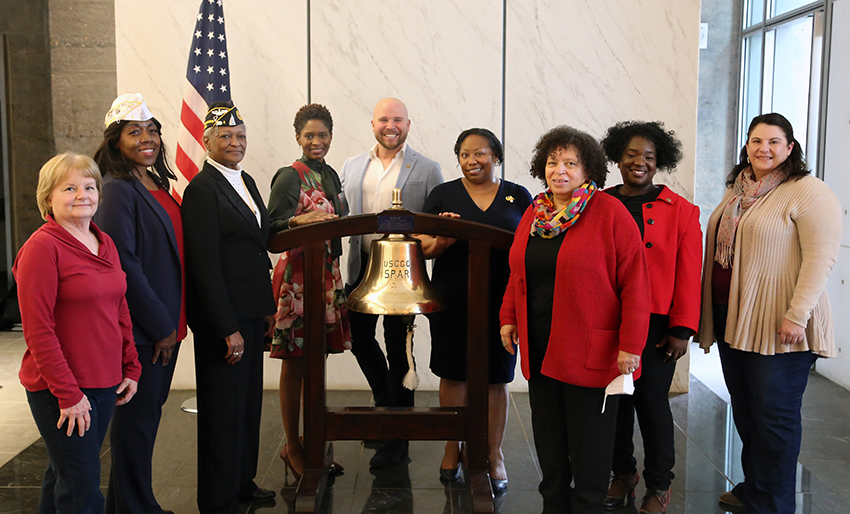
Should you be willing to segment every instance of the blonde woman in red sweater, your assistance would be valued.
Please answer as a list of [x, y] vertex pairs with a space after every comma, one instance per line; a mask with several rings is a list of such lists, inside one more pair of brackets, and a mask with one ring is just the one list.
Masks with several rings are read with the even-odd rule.
[[125, 295], [127, 286], [116, 247], [111, 238], [91, 222], [99, 204], [102, 179], [97, 165], [87, 156], [65, 153], [50, 159], [40, 170], [36, 197], [40, 211], [46, 223], [30, 236], [17, 255], [13, 270], [18, 285], [22, 325], [27, 348], [22, 361], [19, 377], [26, 390], [31, 412], [47, 449], [49, 461], [42, 485], [39, 512], [104, 512], [104, 499], [100, 489], [100, 449], [115, 406], [129, 402], [136, 392], [141, 372]]

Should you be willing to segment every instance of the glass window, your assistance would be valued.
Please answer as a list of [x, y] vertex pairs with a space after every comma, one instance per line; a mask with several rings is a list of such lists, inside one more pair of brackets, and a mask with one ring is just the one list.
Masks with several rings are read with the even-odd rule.
[[764, 112], [777, 112], [784, 115], [791, 123], [795, 130], [795, 135], [804, 150], [806, 149], [806, 134], [808, 126], [812, 48], [813, 16], [806, 16], [781, 25], [771, 32], [775, 34], [772, 55], [772, 66], [768, 67], [767, 45], [765, 55], [765, 78], [772, 74], [773, 79], [769, 85], [765, 79], [764, 102]]
[[[744, 0], [744, 28], [750, 27], [761, 22], [763, 20], [764, 14], [765, 0]], [[772, 0], [777, 1], [779, 0]], [[785, 0], [790, 1], [792, 0]]]
[[761, 67], [762, 45], [762, 33], [758, 32], [744, 39], [742, 53], [742, 82], [741, 95], [742, 117], [739, 128], [739, 140], [742, 147], [746, 137], [746, 133], [750, 120], [760, 114], [761, 100]]
[[820, 139], [819, 123], [821, 108], [820, 102], [823, 52], [824, 44], [824, 24], [825, 14], [822, 10], [814, 13], [813, 28], [811, 70], [810, 75], [809, 108], [809, 115], [807, 131], [807, 144], [803, 147], [809, 169], [816, 170], [818, 166], [818, 143]]
[[770, 16], [773, 17], [783, 14], [812, 3], [812, 0], [771, 0]]
[[[741, 37], [741, 62], [738, 142], [744, 144], [749, 123], [756, 116], [763, 113], [777, 112], [785, 116], [792, 124], [796, 138], [806, 155], [810, 168], [816, 171], [818, 163], [820, 115], [823, 108], [820, 100], [823, 69], [822, 63], [826, 41], [824, 37], [825, 0], [768, 0], [742, 0], [746, 28]], [[794, 11], [793, 16], [781, 16]]]

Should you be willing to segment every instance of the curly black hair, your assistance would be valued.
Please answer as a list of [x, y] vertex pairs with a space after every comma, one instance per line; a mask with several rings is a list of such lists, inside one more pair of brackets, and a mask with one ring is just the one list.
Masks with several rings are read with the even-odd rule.
[[[131, 171], [137, 166], [120, 152], [118, 145], [123, 129], [130, 121], [121, 120], [110, 124], [104, 131], [104, 138], [95, 153], [93, 159], [101, 171], [102, 175], [107, 175], [126, 180], [132, 180], [136, 178]], [[176, 176], [169, 166], [165, 144], [162, 138], [161, 124], [156, 118], [152, 118], [160, 136], [160, 144], [159, 151], [154, 164], [148, 171], [156, 184], [168, 192], [170, 186], [169, 180], [177, 180]]]
[[294, 126], [296, 135], [299, 135], [308, 121], [313, 120], [318, 120], [324, 123], [332, 136], [333, 131], [333, 122], [332, 117], [329, 111], [324, 105], [313, 103], [301, 107], [296, 114], [293, 125]]
[[530, 172], [531, 176], [539, 179], [547, 188], [545, 173], [547, 160], [552, 153], [559, 149], [567, 149], [572, 148], [576, 150], [581, 165], [587, 178], [595, 182], [597, 187], [601, 189], [604, 185], [608, 172], [606, 164], [607, 160], [601, 146], [595, 138], [584, 132], [569, 126], [563, 125], [554, 128], [545, 134], [537, 141], [531, 161]]
[[462, 144], [468, 136], [476, 135], [484, 138], [488, 141], [488, 145], [493, 153], [497, 164], [503, 163], [504, 157], [504, 152], [502, 144], [493, 132], [484, 128], [471, 128], [463, 131], [458, 137], [454, 148], [454, 152], [457, 158], [459, 158], [460, 149]]
[[[800, 143], [794, 137], [792, 124], [783, 115], [776, 113], [769, 113], [757, 116], [751, 121], [747, 133], [747, 142], [755, 127], [760, 124], [765, 124], [779, 127], [783, 132], [787, 141], [794, 143], [791, 153], [785, 161], [779, 166], [786, 174], [783, 182], [799, 179], [810, 174]], [[734, 167], [727, 177], [726, 187], [731, 187], [740, 173], [750, 166], [746, 142], [741, 150], [739, 157], [739, 163]]]
[[642, 137], [651, 142], [655, 145], [656, 165], [657, 169], [672, 172], [683, 157], [681, 141], [676, 137], [674, 130], [666, 131], [662, 121], [645, 122], [632, 120], [620, 122], [609, 128], [601, 142], [604, 151], [609, 161], [619, 163], [623, 156], [631, 139], [637, 136]]

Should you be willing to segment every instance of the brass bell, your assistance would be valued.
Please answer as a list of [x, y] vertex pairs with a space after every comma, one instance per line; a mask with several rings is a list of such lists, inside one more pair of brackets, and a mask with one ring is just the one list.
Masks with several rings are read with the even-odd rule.
[[[429, 281], [420, 241], [406, 234], [389, 233], [372, 242], [369, 260], [364, 277], [358, 287], [348, 296], [347, 305], [350, 310], [363, 313], [381, 315], [402, 315], [425, 314], [441, 310], [445, 306]], [[402, 210], [401, 193], [400, 189], [394, 189], [392, 210]]]

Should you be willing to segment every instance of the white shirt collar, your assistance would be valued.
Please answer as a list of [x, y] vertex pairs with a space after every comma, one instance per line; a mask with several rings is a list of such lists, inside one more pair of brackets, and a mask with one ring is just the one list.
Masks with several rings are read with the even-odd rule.
[[[406, 141], [405, 141], [399, 151], [393, 159], [403, 158], [406, 152], [408, 145]], [[375, 144], [369, 151], [369, 156], [371, 161], [372, 160], [379, 157], [377, 155], [377, 150], [379, 143], [375, 143]]]

